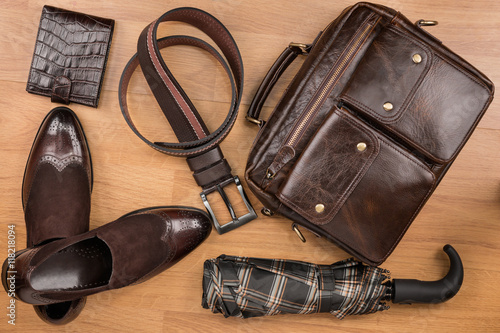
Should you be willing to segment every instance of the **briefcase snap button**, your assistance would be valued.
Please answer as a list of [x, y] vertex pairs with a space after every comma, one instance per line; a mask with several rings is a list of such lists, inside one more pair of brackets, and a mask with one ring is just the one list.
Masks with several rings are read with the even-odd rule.
[[324, 211], [325, 207], [323, 204], [318, 204], [315, 206], [315, 210], [319, 213], [322, 213]]
[[361, 142], [357, 144], [357, 147], [358, 151], [363, 152], [367, 147], [366, 143], [362, 142]]
[[393, 104], [389, 102], [387, 102], [383, 104], [383, 107], [385, 111], [391, 111], [393, 108]]
[[412, 59], [415, 64], [419, 64], [422, 60], [422, 58], [420, 54], [414, 54], [412, 57]]

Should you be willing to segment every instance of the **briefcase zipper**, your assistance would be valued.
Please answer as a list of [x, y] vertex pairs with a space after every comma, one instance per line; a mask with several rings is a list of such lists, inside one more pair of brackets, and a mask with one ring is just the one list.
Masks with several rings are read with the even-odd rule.
[[293, 128], [279, 150], [273, 161], [266, 172], [266, 179], [273, 179], [283, 166], [287, 164], [295, 155], [295, 148], [321, 107], [326, 100], [337, 83], [356, 55], [358, 50], [362, 47], [367, 38], [380, 19], [380, 15], [376, 20], [372, 19], [377, 15], [373, 13], [370, 18], [359, 28], [353, 37], [352, 37], [342, 55], [341, 55], [323, 81], [320, 87], [306, 107], [304, 111], [295, 123]]

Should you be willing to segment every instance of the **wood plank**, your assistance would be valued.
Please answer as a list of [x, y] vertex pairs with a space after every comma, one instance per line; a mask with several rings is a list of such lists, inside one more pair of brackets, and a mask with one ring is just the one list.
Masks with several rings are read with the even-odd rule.
[[[201, 307], [201, 280], [204, 260], [221, 254], [294, 259], [326, 264], [347, 258], [348, 254], [329, 242], [306, 233], [307, 243], [302, 244], [291, 230], [289, 221], [281, 217], [262, 217], [246, 226], [221, 236], [214, 232], [200, 247], [172, 268], [143, 284], [88, 297], [87, 305], [78, 319], [64, 327], [50, 326], [40, 321], [29, 305], [18, 302], [16, 328], [9, 326], [5, 315], [0, 318], [0, 330], [89, 332], [98, 330], [127, 332], [138, 331], [235, 331], [239, 332], [282, 331], [396, 332], [479, 332], [500, 330], [499, 284], [500, 276], [500, 151], [496, 146], [500, 141], [500, 101], [494, 100], [485, 116], [442, 182], [395, 251], [383, 265], [397, 278], [438, 279], [447, 272], [447, 259], [441, 248], [448, 242], [459, 251], [465, 266], [465, 281], [459, 294], [449, 302], [438, 305], [395, 305], [387, 312], [338, 320], [329, 314], [291, 315], [249, 319], [225, 318]], [[72, 1], [52, 0], [51, 5], [115, 19], [116, 25], [99, 108], [95, 109], [75, 104], [70, 106], [78, 115], [86, 132], [92, 154], [95, 180], [92, 197], [91, 228], [100, 226], [138, 208], [162, 205], [186, 205], [203, 208], [197, 187], [183, 159], [163, 155], [149, 148], [132, 133], [121, 116], [117, 96], [118, 83], [124, 66], [135, 52], [137, 38], [146, 25], [168, 10], [187, 5], [203, 9], [214, 15], [226, 25], [238, 43], [245, 64], [245, 87], [240, 117], [222, 148], [235, 173], [243, 177], [247, 156], [258, 129], [244, 121], [244, 114], [261, 79], [288, 42], [308, 42], [346, 7], [354, 3], [348, 1], [258, 0], [169, 1], [89, 0]], [[43, 118], [55, 105], [47, 98], [26, 93], [25, 88], [41, 11], [45, 2], [38, 0], [5, 0], [0, 11], [0, 90], [3, 96], [0, 117], [0, 200], [2, 211], [0, 218], [0, 251], [6, 254], [7, 225], [16, 224], [18, 248], [22, 248], [26, 240], [21, 199], [21, 187], [24, 168], [34, 136]], [[500, 3], [492, 0], [466, 1], [396, 0], [386, 3], [414, 21], [421, 18], [438, 20], [441, 24], [426, 29], [496, 82], [500, 82]], [[163, 53], [172, 70], [197, 107], [211, 129], [216, 128], [229, 108], [229, 83], [221, 67], [203, 52], [184, 47], [176, 47]], [[141, 130], [151, 140], [176, 141], [141, 74], [138, 70], [133, 77], [128, 98], [132, 116]], [[267, 118], [302, 62], [300, 58], [285, 74], [265, 104], [262, 118]], [[203, 38], [200, 32], [179, 23], [161, 25], [159, 34], [191, 34]], [[247, 190], [254, 208], [260, 210], [262, 204]], [[0, 293], [0, 304], [4, 310], [9, 301], [5, 293]], [[221, 202], [213, 204], [217, 210], [224, 210]]]

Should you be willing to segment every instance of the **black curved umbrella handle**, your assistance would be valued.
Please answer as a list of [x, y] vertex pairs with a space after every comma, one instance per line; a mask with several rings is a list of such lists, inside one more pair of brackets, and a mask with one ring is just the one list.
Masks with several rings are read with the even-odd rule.
[[440, 280], [436, 281], [423, 281], [412, 279], [394, 279], [392, 282], [392, 293], [393, 297], [392, 302], [397, 303], [409, 304], [414, 303], [439, 303], [444, 302], [454, 297], [459, 290], [462, 284], [464, 274], [462, 262], [459, 255], [453, 247], [448, 244], [443, 247], [450, 260], [450, 269], [446, 276]]

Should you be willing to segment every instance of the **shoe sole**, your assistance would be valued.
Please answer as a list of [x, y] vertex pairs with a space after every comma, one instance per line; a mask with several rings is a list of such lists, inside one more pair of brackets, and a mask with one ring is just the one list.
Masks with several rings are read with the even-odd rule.
[[207, 212], [201, 209], [193, 207], [187, 206], [153, 206], [155, 207], [151, 207], [139, 209], [128, 213], [120, 217], [119, 219], [123, 218], [143, 212], [156, 209], [163, 209], [167, 208], [176, 209], [184, 209], [197, 211], [203, 214], [204, 215], [211, 221], [210, 217]]
[[[2, 266], [2, 270], [1, 275], [2, 284], [6, 292], [9, 294], [10, 288], [9, 289], [9, 284], [7, 281], [7, 272], [9, 271], [8, 267], [9, 263], [9, 258], [6, 258]], [[15, 252], [14, 261], [20, 255], [28, 250], [29, 249], [22, 249], [24, 250], [17, 251]], [[14, 297], [12, 298], [18, 299], [16, 296], [12, 296]], [[15, 295], [15, 292], [14, 291], [14, 295]]]
[[93, 179], [94, 181], [93, 173], [92, 158], [85, 132], [78, 117], [74, 111], [66, 107], [62, 107], [57, 107], [51, 110], [44, 118], [39, 127], [36, 135], [30, 150], [30, 153], [26, 164], [24, 173], [23, 178], [21, 196], [22, 198], [23, 212], [25, 208], [24, 205], [24, 186], [28, 164], [29, 159], [30, 160], [34, 146], [36, 142], [41, 129], [47, 118], [54, 112], [61, 109], [68, 111], [72, 114], [77, 121], [78, 124], [82, 130], [83, 136], [86, 144], [87, 150], [89, 157], [91, 176], [91, 193], [93, 189]]

